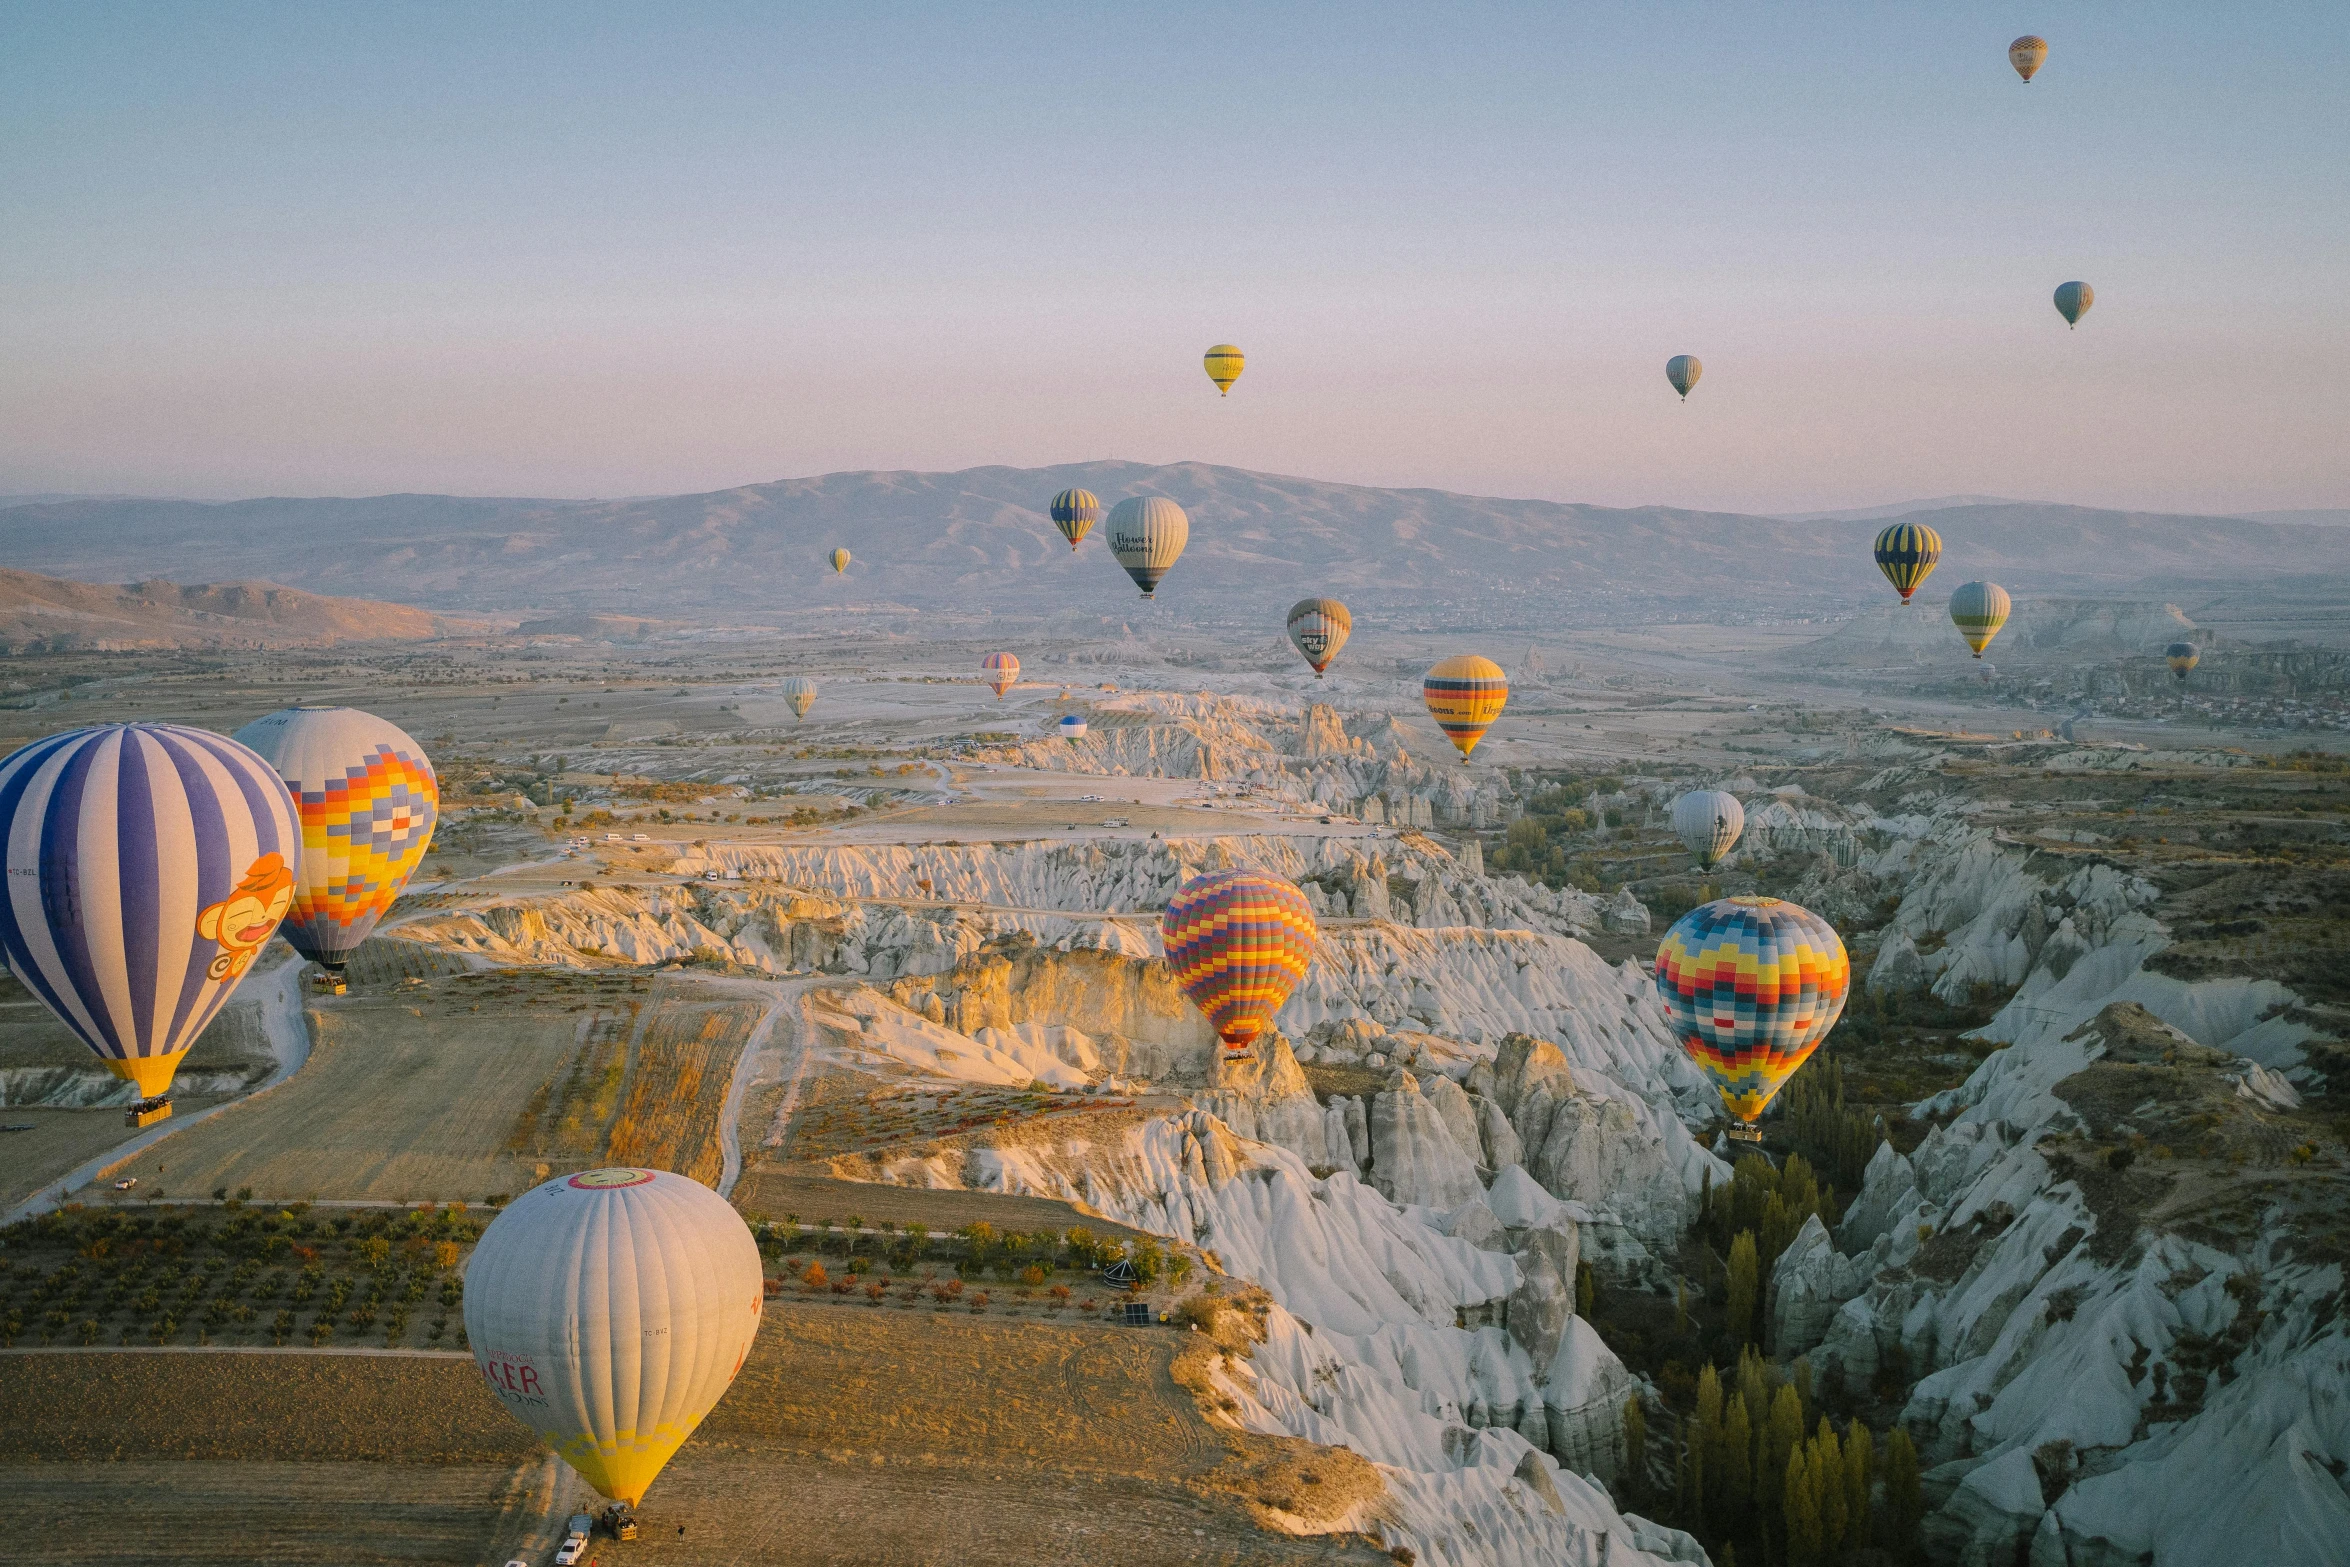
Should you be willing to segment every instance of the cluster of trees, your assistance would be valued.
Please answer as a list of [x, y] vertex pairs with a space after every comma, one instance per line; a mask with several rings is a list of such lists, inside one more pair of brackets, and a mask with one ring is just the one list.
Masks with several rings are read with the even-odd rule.
[[1148, 1288], [1163, 1280], [1180, 1287], [1191, 1275], [1196, 1264], [1188, 1253], [1163, 1246], [1156, 1238], [1145, 1236], [1129, 1240], [1099, 1235], [1080, 1225], [1064, 1230], [1000, 1231], [987, 1221], [976, 1221], [948, 1234], [934, 1234], [920, 1223], [873, 1222], [851, 1215], [837, 1225], [802, 1226], [793, 1214], [776, 1223], [754, 1216], [753, 1229], [764, 1253], [772, 1257], [807, 1248], [851, 1259], [852, 1271], [867, 1252], [885, 1259], [894, 1269], [908, 1269], [926, 1260], [951, 1265], [960, 1278], [971, 1280], [990, 1276], [1035, 1287], [1046, 1283], [1058, 1272], [1093, 1273], [1123, 1260], [1133, 1264], [1139, 1287]]
[[1777, 1098], [1785, 1139], [1808, 1155], [1812, 1166], [1845, 1190], [1857, 1192], [1864, 1181], [1868, 1165], [1878, 1146], [1888, 1138], [1889, 1130], [1882, 1117], [1847, 1108], [1843, 1061], [1823, 1054], [1790, 1079]]
[[1702, 1191], [1698, 1227], [1710, 1246], [1726, 1256], [1726, 1346], [1733, 1350], [1759, 1340], [1763, 1288], [1780, 1256], [1814, 1214], [1833, 1227], [1839, 1216], [1833, 1186], [1821, 1187], [1810, 1163], [1799, 1154], [1790, 1154], [1782, 1167], [1775, 1168], [1760, 1155], [1748, 1154], [1736, 1163], [1730, 1185], [1716, 1192], [1708, 1178]]

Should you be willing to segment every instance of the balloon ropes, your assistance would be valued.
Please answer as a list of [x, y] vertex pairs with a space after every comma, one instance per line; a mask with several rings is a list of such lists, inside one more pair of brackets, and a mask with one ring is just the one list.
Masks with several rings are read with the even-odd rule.
[[2195, 644], [2181, 641], [2169, 644], [2165, 649], [2165, 657], [2171, 673], [2180, 681], [2184, 681], [2199, 662], [2199, 650]]
[[1656, 989], [1680, 1047], [1716, 1088], [1734, 1122], [1729, 1135], [1741, 1141], [1761, 1140], [1753, 1124], [1776, 1093], [1818, 1046], [1838, 1019], [1848, 996], [1851, 969], [1843, 943], [1829, 923], [1799, 905], [1770, 897], [1742, 896], [1717, 900], [1688, 912], [1667, 931], [1654, 964]]
[[1235, 869], [1208, 873], [1186, 883], [1172, 896], [1161, 922], [1166, 959], [1178, 985], [1216, 1031], [1229, 1059], [1244, 1055], [1308, 969], [1317, 938], [1316, 920], [1300, 889], [1286, 880], [1252, 871]]
[[303, 829], [294, 801], [271, 763], [243, 744], [210, 731], [167, 724], [133, 723], [78, 729], [37, 740], [0, 761], [0, 829], [5, 831], [6, 889], [0, 900], [0, 947], [16, 977], [92, 1050], [116, 1077], [135, 1083], [141, 1097], [126, 1119], [139, 1126], [170, 1114], [168, 1091], [181, 1059], [230, 997], [295, 901]]
[[631, 1507], [729, 1387], [751, 1346], [762, 1316], [762, 1270], [757, 1244], [742, 1218], [711, 1190], [684, 1176], [645, 1168], [591, 1169], [538, 1186], [507, 1207], [482, 1234], [463, 1279], [466, 1341], [494, 1395], [600, 1493]]
[[852, 559], [851, 552], [844, 548], [835, 548], [829, 555], [829, 562], [836, 575], [844, 574]]
[[1670, 815], [1673, 829], [1689, 848], [1698, 866], [1711, 870], [1729, 854], [1741, 836], [1745, 820], [1742, 804], [1734, 795], [1716, 790], [1686, 792], [1675, 801]]
[[1696, 385], [1703, 372], [1702, 364], [1694, 355], [1680, 354], [1668, 360], [1666, 371], [1669, 382], [1685, 402], [1691, 389]]
[[1188, 541], [1188, 517], [1178, 504], [1162, 497], [1134, 497], [1119, 502], [1107, 516], [1108, 543], [1113, 556], [1141, 590], [1143, 599], [1153, 599], [1156, 587], [1180, 557]]
[[1288, 612], [1286, 628], [1289, 639], [1319, 680], [1351, 635], [1351, 616], [1345, 605], [1334, 598], [1317, 597], [1300, 600]]
[[1464, 764], [1507, 703], [1509, 685], [1499, 665], [1477, 655], [1461, 655], [1441, 661], [1426, 673], [1423, 685], [1424, 699], [1431, 716], [1458, 751]]
[[783, 697], [795, 715], [795, 722], [803, 720], [818, 697], [818, 685], [813, 679], [803, 676], [789, 678], [783, 682], [781, 689]]
[[981, 666], [986, 673], [985, 678], [999, 700], [1019, 678], [1020, 664], [1016, 656], [1007, 652], [993, 652], [982, 658]]
[[2059, 285], [2053, 296], [2055, 307], [2068, 323], [2068, 328], [2075, 326], [2093, 305], [2095, 296], [2093, 288], [2085, 282], [2069, 281]]
[[1053, 497], [1048, 511], [1052, 522], [1068, 541], [1073, 552], [1102, 516], [1101, 502], [1092, 492], [1079, 488], [1072, 488], [1060, 492]]
[[1204, 356], [1204, 367], [1208, 376], [1218, 389], [1220, 396], [1228, 395], [1230, 389], [1244, 371], [1245, 357], [1238, 347], [1228, 344], [1220, 344], [1209, 348]]
[[292, 906], [280, 932], [298, 954], [321, 965], [337, 988], [349, 960], [399, 896], [429, 847], [438, 818], [438, 780], [421, 746], [398, 726], [356, 708], [302, 705], [267, 715], [239, 730], [234, 738], [264, 758], [284, 781], [298, 805], [303, 839]]
[[1885, 527], [1875, 538], [1873, 552], [1877, 566], [1899, 595], [1902, 606], [1907, 607], [1913, 594], [1940, 561], [1943, 541], [1937, 531], [1926, 525], [1903, 523]]
[[1950, 603], [1950, 617], [1977, 660], [2008, 619], [2011, 611], [2011, 600], [2005, 590], [1995, 583], [1973, 581], [1961, 585], [1953, 594]]
[[2048, 44], [2044, 39], [2034, 35], [2024, 35], [2013, 40], [2008, 48], [2008, 58], [2023, 82], [2028, 85], [2045, 60], [2048, 52]]

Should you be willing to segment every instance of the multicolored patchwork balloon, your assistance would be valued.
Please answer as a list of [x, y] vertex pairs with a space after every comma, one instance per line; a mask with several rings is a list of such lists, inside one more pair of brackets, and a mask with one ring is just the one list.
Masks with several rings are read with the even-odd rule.
[[1252, 871], [1235, 869], [1208, 873], [1185, 883], [1171, 899], [1161, 922], [1166, 959], [1180, 988], [1210, 1022], [1232, 1058], [1244, 1054], [1307, 971], [1317, 938], [1316, 920], [1300, 889], [1286, 880]]
[[269, 763], [246, 746], [212, 731], [140, 722], [78, 729], [37, 740], [0, 761], [0, 834], [4, 834], [6, 885], [0, 896], [0, 946], [13, 973], [119, 1077], [136, 1084], [143, 1099], [133, 1117], [161, 1118], [177, 1065], [236, 988], [293, 903], [302, 838], [294, 801]]
[[1493, 722], [1501, 715], [1509, 694], [1506, 673], [1492, 661], [1476, 655], [1461, 655], [1438, 662], [1424, 677], [1424, 700], [1432, 717], [1459, 752], [1464, 764]]
[[266, 715], [237, 732], [235, 738], [267, 760], [293, 793], [301, 813], [303, 844], [295, 897], [282, 933], [298, 953], [338, 975], [397, 898], [428, 849], [438, 816], [438, 780], [421, 746], [397, 725], [356, 708], [302, 705]]
[[1825, 920], [1794, 903], [1770, 897], [1740, 896], [1709, 902], [1683, 916], [1666, 932], [1655, 963], [1655, 984], [1679, 1044], [1721, 1094], [1739, 1140], [1760, 1140], [1752, 1122], [1831, 1030], [1847, 1001], [1850, 964], [1840, 937]]

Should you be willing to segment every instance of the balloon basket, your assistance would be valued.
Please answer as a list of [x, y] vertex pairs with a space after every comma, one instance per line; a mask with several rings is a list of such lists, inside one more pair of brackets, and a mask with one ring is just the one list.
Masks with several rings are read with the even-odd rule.
[[631, 1508], [626, 1503], [615, 1503], [605, 1509], [602, 1521], [605, 1527], [615, 1539], [626, 1541], [635, 1540], [638, 1536], [638, 1522]]
[[1732, 1123], [1727, 1130], [1727, 1137], [1734, 1142], [1759, 1145], [1763, 1142], [1763, 1136], [1758, 1127], [1743, 1123]]
[[348, 992], [346, 976], [339, 972], [322, 970], [313, 980], [314, 988], [321, 993], [334, 996], [345, 996]]
[[134, 1129], [143, 1128], [163, 1121], [173, 1114], [173, 1103], [167, 1095], [137, 1101], [125, 1110], [125, 1126]]

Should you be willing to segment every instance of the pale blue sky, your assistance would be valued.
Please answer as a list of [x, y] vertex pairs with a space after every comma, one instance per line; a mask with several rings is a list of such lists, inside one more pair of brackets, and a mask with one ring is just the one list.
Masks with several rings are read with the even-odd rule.
[[[706, 489], [845, 468], [1197, 459], [1330, 479], [1605, 502], [1796, 510], [1965, 491], [2196, 511], [2350, 504], [2350, 5], [2031, 4], [2017, 6], [1487, 5], [1136, 7], [657, 5], [17, 5], [0, 12], [0, 492], [628, 494]], [[1248, 350], [1250, 370], [1219, 403], [1198, 356], [1223, 339]], [[2018, 83], [2003, 49], [2027, 29], [2053, 44], [2038, 81]], [[2099, 293], [2079, 332], [2067, 333], [2048, 296], [2076, 276]], [[1707, 371], [1686, 407], [1664, 385], [1663, 360], [1689, 351]]]

